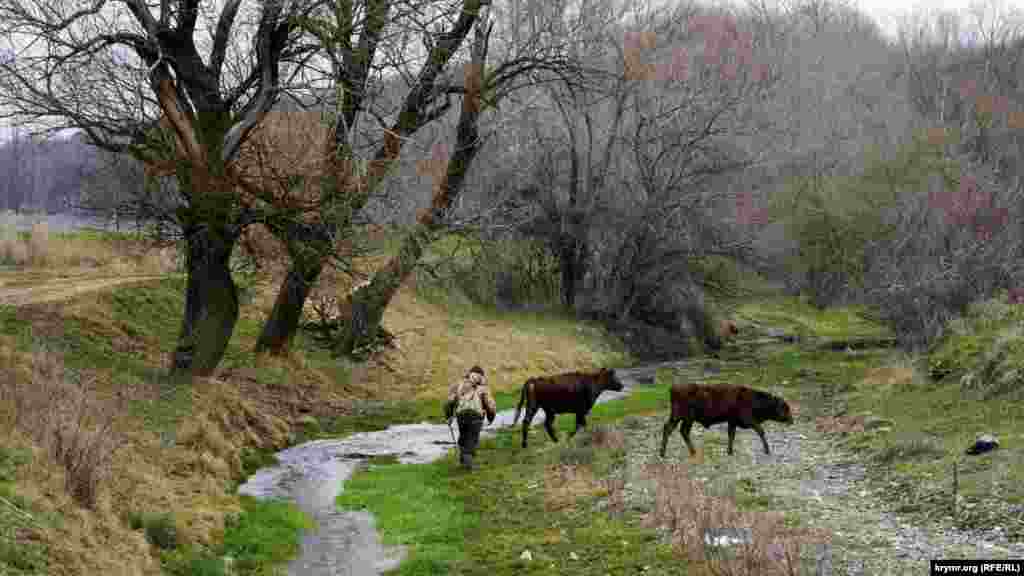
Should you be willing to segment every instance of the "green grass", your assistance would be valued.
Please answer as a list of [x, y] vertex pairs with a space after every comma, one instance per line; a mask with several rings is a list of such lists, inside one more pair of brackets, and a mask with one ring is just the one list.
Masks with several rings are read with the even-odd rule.
[[[337, 503], [344, 509], [368, 509], [374, 516], [385, 544], [408, 546], [408, 556], [394, 574], [403, 576], [449, 574], [482, 575], [571, 573], [634, 574], [646, 567], [652, 573], [685, 573], [666, 547], [652, 542], [652, 533], [602, 513], [574, 514], [567, 511], [546, 512], [542, 489], [545, 464], [555, 461], [559, 452], [548, 447], [519, 450], [515, 431], [507, 430], [483, 442], [477, 456], [478, 469], [470, 474], [461, 471], [451, 456], [427, 465], [384, 465], [360, 472], [348, 481]], [[530, 551], [534, 560], [524, 563], [519, 557], [525, 549]], [[570, 553], [576, 553], [578, 560], [570, 560]]]
[[[213, 550], [204, 550], [187, 547], [162, 552], [161, 559], [165, 572], [177, 576], [209, 575], [221, 576], [231, 573], [243, 576], [269, 576], [276, 573], [281, 564], [297, 554], [301, 540], [301, 531], [314, 528], [313, 522], [292, 504], [274, 500], [261, 501], [244, 495], [242, 499], [243, 513], [227, 521], [223, 542]], [[225, 566], [225, 558], [231, 558], [232, 572], [228, 571]]]
[[436, 422], [443, 421], [443, 413], [440, 401], [430, 400], [404, 400], [402, 401], [384, 401], [364, 402], [359, 405], [355, 414], [322, 419], [314, 423], [310, 421], [299, 440], [300, 442], [319, 438], [342, 437], [357, 433], [382, 430], [392, 425], [431, 421]]
[[119, 241], [137, 241], [139, 237], [138, 233], [134, 231], [119, 231], [88, 227], [84, 227], [68, 232], [59, 232], [54, 235], [66, 239], [97, 240], [110, 242]]
[[16, 469], [30, 462], [31, 456], [29, 451], [0, 445], [0, 574], [37, 574], [45, 572], [48, 564], [44, 544], [37, 542], [15, 541], [16, 532], [30, 523], [38, 523], [46, 521], [31, 510], [29, 504], [18, 492], [14, 482]]
[[[1010, 307], [991, 301], [973, 306], [969, 318], [955, 322], [947, 337], [923, 360], [905, 357], [898, 351], [879, 349], [852, 355], [842, 352], [820, 351], [798, 346], [773, 346], [741, 351], [741, 355], [757, 354], [759, 361], [738, 377], [759, 388], [778, 388], [801, 403], [807, 417], [836, 413], [869, 414], [893, 422], [889, 427], [849, 435], [841, 443], [868, 463], [870, 478], [888, 488], [880, 493], [891, 499], [893, 508], [925, 518], [950, 514], [953, 465], [958, 465], [959, 494], [974, 505], [958, 519], [962, 525], [988, 526], [1001, 525], [1024, 534], [1024, 527], [998, 513], [996, 502], [1024, 502], [1024, 449], [1019, 448], [1023, 423], [1017, 404], [1024, 396], [1020, 389], [986, 400], [981, 391], [965, 390], [959, 377], [974, 370], [978, 373], [994, 343], [1020, 321], [1024, 306]], [[738, 309], [746, 319], [812, 336], [831, 338], [876, 337], [887, 333], [869, 321], [861, 308], [837, 308], [820, 312], [797, 299], [746, 303]], [[1002, 447], [994, 453], [977, 457], [964, 456], [964, 451], [981, 433], [992, 433], [1001, 439]], [[1009, 341], [998, 365], [1003, 373], [1024, 363], [1015, 342]], [[888, 384], [883, 376], [873, 377], [871, 369], [892, 366], [914, 376], [897, 384]], [[911, 372], [915, 365], [943, 378], [937, 382], [929, 379], [926, 374]], [[832, 404], [823, 403], [827, 395]]]
[[[950, 499], [933, 496], [951, 492], [953, 465], [959, 466], [959, 493], [973, 503], [992, 502], [993, 493], [1010, 502], [1024, 502], [1024, 450], [1020, 446], [1024, 424], [1016, 403], [983, 401], [964, 393], [957, 381], [951, 383], [879, 390], [862, 387], [849, 395], [851, 412], [868, 411], [894, 422], [893, 432], [862, 435], [854, 441], [854, 446], [884, 466], [877, 470], [880, 478], [893, 474], [907, 481], [905, 489], [887, 492], [893, 499], [901, 501], [928, 499], [921, 507], [921, 512], [946, 514]], [[965, 456], [964, 451], [980, 433], [993, 433], [1000, 439], [1002, 446], [995, 452], [980, 456]], [[998, 522], [997, 518], [968, 518], [964, 522]]]
[[872, 320], [870, 310], [861, 306], [836, 307], [820, 310], [810, 305], [806, 299], [794, 297], [783, 298], [759, 299], [745, 302], [736, 307], [736, 316], [745, 320], [795, 333], [803, 337], [814, 337], [827, 339], [840, 338], [866, 338], [892, 336], [890, 330], [881, 324]]

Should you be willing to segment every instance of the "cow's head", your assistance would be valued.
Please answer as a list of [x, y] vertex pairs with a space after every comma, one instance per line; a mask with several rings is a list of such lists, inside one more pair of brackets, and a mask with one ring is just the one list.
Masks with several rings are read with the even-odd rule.
[[790, 406], [783, 398], [777, 398], [776, 406], [777, 416], [777, 421], [787, 424], [792, 424], [794, 420]]
[[614, 369], [601, 368], [598, 375], [598, 380], [602, 385], [604, 390], [621, 391], [624, 389], [624, 385], [615, 373]]

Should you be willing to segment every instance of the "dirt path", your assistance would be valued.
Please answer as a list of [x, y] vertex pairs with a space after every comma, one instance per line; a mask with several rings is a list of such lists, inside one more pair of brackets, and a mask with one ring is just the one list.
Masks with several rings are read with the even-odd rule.
[[53, 279], [28, 283], [19, 281], [17, 276], [6, 276], [0, 273], [0, 305], [13, 306], [20, 306], [71, 299], [85, 293], [106, 289], [126, 284], [163, 279], [165, 275], [126, 275], [115, 277], [82, 277]]

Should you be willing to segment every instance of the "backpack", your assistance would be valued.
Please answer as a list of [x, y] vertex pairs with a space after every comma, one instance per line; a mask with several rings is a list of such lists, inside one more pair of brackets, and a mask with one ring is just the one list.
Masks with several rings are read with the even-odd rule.
[[464, 381], [459, 387], [456, 396], [457, 403], [455, 413], [457, 414], [464, 411], [471, 411], [482, 416], [484, 412], [483, 401], [481, 397], [483, 386], [476, 386], [468, 381]]

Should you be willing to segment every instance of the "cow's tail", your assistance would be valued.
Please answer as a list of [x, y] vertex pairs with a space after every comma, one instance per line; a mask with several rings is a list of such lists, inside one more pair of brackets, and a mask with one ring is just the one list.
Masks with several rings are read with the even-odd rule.
[[515, 425], [519, 418], [523, 407], [526, 402], [527, 396], [527, 391], [530, 384], [532, 380], [527, 380], [527, 382], [522, 386], [520, 400], [518, 405], [514, 414], [514, 418], [512, 424]]

